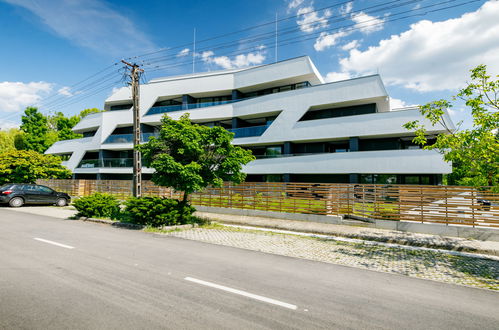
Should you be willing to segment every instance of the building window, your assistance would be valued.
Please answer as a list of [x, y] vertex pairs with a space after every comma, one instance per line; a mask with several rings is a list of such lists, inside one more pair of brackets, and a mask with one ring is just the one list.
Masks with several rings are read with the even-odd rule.
[[129, 110], [132, 106], [132, 103], [125, 103], [127, 104], [112, 105], [110, 106], [109, 111]]
[[73, 153], [65, 153], [63, 154], [54, 154], [59, 157], [60, 157], [62, 161], [67, 161], [71, 158], [72, 154]]
[[84, 138], [89, 137], [93, 137], [96, 133], [98, 131], [95, 130], [91, 131], [83, 132], [82, 134]]
[[333, 108], [324, 109], [316, 110], [310, 110], [305, 113], [299, 121], [304, 121], [322, 119], [342, 117], [348, 116], [352, 116], [365, 114], [376, 113], [376, 106], [375, 102], [370, 104], [358, 105], [352, 106]]

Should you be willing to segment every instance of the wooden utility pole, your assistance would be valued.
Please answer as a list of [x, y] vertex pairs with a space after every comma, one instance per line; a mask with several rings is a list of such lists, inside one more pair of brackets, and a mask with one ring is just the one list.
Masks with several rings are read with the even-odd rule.
[[140, 74], [144, 71], [136, 64], [132, 64], [124, 60], [120, 61], [130, 68], [130, 73], [132, 93], [133, 113], [133, 185], [132, 192], [134, 197], [141, 197], [142, 193], [142, 175], [141, 153], [135, 148], [140, 144], [141, 136], [140, 122], [139, 99], [140, 92], [139, 89], [139, 82]]

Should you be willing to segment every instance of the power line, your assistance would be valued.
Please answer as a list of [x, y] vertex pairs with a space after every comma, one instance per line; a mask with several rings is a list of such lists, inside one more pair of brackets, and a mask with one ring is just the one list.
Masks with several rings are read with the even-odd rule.
[[[457, 1], [457, 0], [446, 1], [396, 13], [390, 15], [391, 18], [385, 19], [381, 24], [385, 23], [417, 16], [423, 16], [429, 13], [453, 8], [471, 3], [481, 1], [479, 0], [473, 0], [445, 7], [428, 10], [427, 9], [438, 6]], [[358, 24], [352, 24], [330, 29], [318, 29], [315, 33], [303, 36], [297, 36], [279, 40], [278, 46], [281, 47], [317, 38], [317, 36], [324, 32], [338, 31], [347, 29], [347, 32], [356, 30], [362, 28], [378, 25], [378, 24], [365, 25], [369, 20]], [[151, 68], [148, 73], [186, 65], [184, 62], [172, 63], [172, 58], [164, 56], [165, 60], [157, 60], [153, 63], [148, 63], [143, 66]], [[367, 9], [379, 7], [379, 5], [361, 9], [355, 12], [363, 12], [370, 14], [384, 10], [405, 6], [412, 3], [424, 0], [413, 0], [395, 4], [401, 0], [382, 4], [385, 6], [368, 12]], [[96, 89], [95, 88], [110, 80], [109, 77], [113, 76], [117, 72], [113, 72], [103, 76], [109, 79], [103, 81], [101, 80], [97, 83], [89, 82], [83, 86], [85, 94]], [[50, 105], [49, 109], [70, 105], [74, 99], [69, 100], [66, 98], [58, 101], [53, 100], [45, 105]], [[241, 40], [247, 40], [254, 42], [269, 39], [269, 33], [270, 37], [274, 37], [273, 33], [269, 32], [246, 38]], [[213, 50], [234, 47], [234, 41], [229, 45], [225, 42], [219, 46], [215, 45], [203, 49]], [[257, 50], [261, 45], [236, 50], [235, 52], [230, 53], [220, 54], [220, 56], [228, 56], [242, 52], [246, 50]], [[113, 64], [93, 75], [79, 82], [81, 84], [101, 74], [116, 64]], [[283, 34], [291, 34], [301, 29], [299, 28], [288, 28], [281, 30], [280, 36]], [[82, 92], [72, 97], [78, 97], [78, 102], [97, 93], [86, 95]], [[340, 17], [335, 20], [331, 20], [328, 22], [339, 22], [352, 19], [349, 17]], [[416, 13], [402, 17], [394, 18], [392, 17], [404, 14], [414, 12]], [[198, 59], [193, 63], [199, 63], [206, 62], [202, 59]], [[315, 24], [323, 20], [322, 18], [310, 23], [308, 24]], [[218, 36], [200, 41], [212, 40], [222, 37]], [[223, 35], [221, 36], [234, 35], [237, 31]], [[276, 47], [275, 45], [270, 45], [265, 47], [269, 49]], [[328, 6], [315, 11], [325, 10], [323, 8], [330, 8], [333, 6]], [[290, 18], [288, 17], [276, 21], [283, 21]], [[168, 61], [172, 64], [160, 64]], [[269, 25], [265, 23], [257, 26]], [[98, 94], [104, 90], [98, 90]], [[148, 54], [159, 53], [157, 52], [148, 53]], [[276, 20], [270, 23], [275, 24]], [[152, 65], [157, 62], [159, 65]], [[193, 62], [189, 60], [189, 65]], [[117, 83], [113, 81], [113, 86]], [[173, 59], [178, 60], [176, 56]], [[290, 16], [296, 17], [300, 15]]]
[[[369, 20], [359, 24], [353, 24], [320, 31], [307, 36], [301, 36], [285, 39], [280, 41], [279, 46], [285, 46], [317, 38], [322, 32], [330, 32], [343, 30], [348, 32], [363, 28], [381, 25], [386, 23], [417, 16], [423, 16], [430, 12], [440, 11], [471, 3], [481, 1], [479, 0], [472, 0], [450, 6], [427, 11], [423, 13], [419, 13], [408, 15], [402, 17], [385, 19], [384, 21], [379, 23], [366, 25], [364, 24], [370, 21], [376, 21], [376, 18]], [[420, 11], [443, 4], [458, 1], [456, 0], [449, 0], [442, 3], [430, 5], [397, 13], [391, 15], [391, 17], [416, 11]], [[176, 64], [175, 63], [168, 65], [163, 65], [151, 66], [152, 70], [148, 70], [148, 73], [169, 68], [184, 66], [186, 63], [180, 63]], [[261, 45], [257, 46], [253, 46], [243, 49], [239, 49], [232, 53], [226, 53], [221, 55], [228, 56], [240, 53], [246, 51], [257, 50]], [[269, 43], [265, 48], [273, 48], [272, 43]], [[197, 61], [199, 62], [203, 62], [203, 58]]]

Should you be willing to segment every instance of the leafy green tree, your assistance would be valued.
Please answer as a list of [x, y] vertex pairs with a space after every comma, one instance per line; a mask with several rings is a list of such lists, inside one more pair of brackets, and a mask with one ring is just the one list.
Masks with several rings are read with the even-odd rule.
[[11, 183], [33, 183], [39, 179], [61, 179], [70, 178], [71, 173], [68, 169], [61, 165], [61, 159], [57, 156], [41, 154], [35, 151], [29, 150], [13, 150], [0, 153], [0, 184]]
[[424, 146], [425, 149], [436, 150], [443, 154], [445, 160], [453, 163], [453, 172], [450, 179], [460, 184], [466, 185], [483, 186], [499, 186], [499, 106], [497, 96], [499, 92], [499, 80], [491, 80], [491, 76], [487, 75], [486, 66], [481, 65], [471, 70], [471, 81], [465, 88], [461, 89], [453, 99], [462, 99], [470, 109], [473, 120], [472, 129], [462, 129], [460, 122], [455, 130], [448, 127], [445, 121], [445, 109], [452, 108], [452, 103], [446, 100], [440, 100], [429, 103], [420, 107], [420, 113], [434, 125], [439, 124], [446, 128], [447, 132], [437, 136], [436, 142], [432, 145], [427, 145], [426, 128], [418, 120], [406, 123], [404, 127], [410, 130], [415, 130], [416, 137], [413, 141]]
[[165, 115], [162, 119], [162, 127], [158, 138], [151, 138], [149, 142], [138, 147], [142, 153], [144, 161], [148, 163], [150, 167], [156, 169], [151, 181], [161, 186], [167, 186], [184, 192], [184, 202], [186, 202], [189, 194], [209, 186], [221, 186], [225, 180], [237, 183], [243, 182], [246, 176], [242, 171], [242, 166], [255, 159], [251, 152], [240, 147], [232, 145], [233, 134], [221, 127], [208, 127], [194, 124], [190, 121], [188, 113], [178, 120], [174, 120]]
[[80, 115], [70, 116], [72, 117], [66, 117], [62, 112], [58, 112], [54, 115], [48, 117], [49, 126], [52, 131], [56, 132], [58, 141], [63, 140], [68, 140], [72, 139], [81, 138], [83, 135], [75, 133], [71, 130], [75, 125], [79, 123], [81, 119]]
[[55, 141], [56, 137], [49, 135], [49, 126], [47, 117], [40, 113], [36, 107], [27, 107], [22, 118], [22, 123], [20, 128], [25, 134], [22, 135], [22, 143], [20, 140], [17, 145], [23, 149], [36, 151], [42, 153], [48, 149]]
[[89, 108], [81, 111], [79, 115], [80, 119], [82, 119], [87, 116], [91, 114], [96, 113], [102, 112], [104, 111], [96, 108]]
[[0, 153], [3, 152], [12, 150], [16, 149], [15, 144], [16, 138], [22, 133], [18, 130], [20, 129], [13, 128], [9, 130], [0, 130]]

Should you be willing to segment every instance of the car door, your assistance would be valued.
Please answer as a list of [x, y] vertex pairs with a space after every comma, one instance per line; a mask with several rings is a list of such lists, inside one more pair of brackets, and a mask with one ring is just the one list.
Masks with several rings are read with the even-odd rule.
[[37, 203], [41, 203], [42, 201], [40, 193], [35, 185], [24, 185], [22, 191], [23, 189], [23, 193], [25, 200], [26, 203], [31, 203], [35, 204]]
[[49, 204], [55, 203], [57, 197], [55, 191], [45, 186], [39, 186], [35, 186], [39, 194], [40, 199], [40, 203]]

